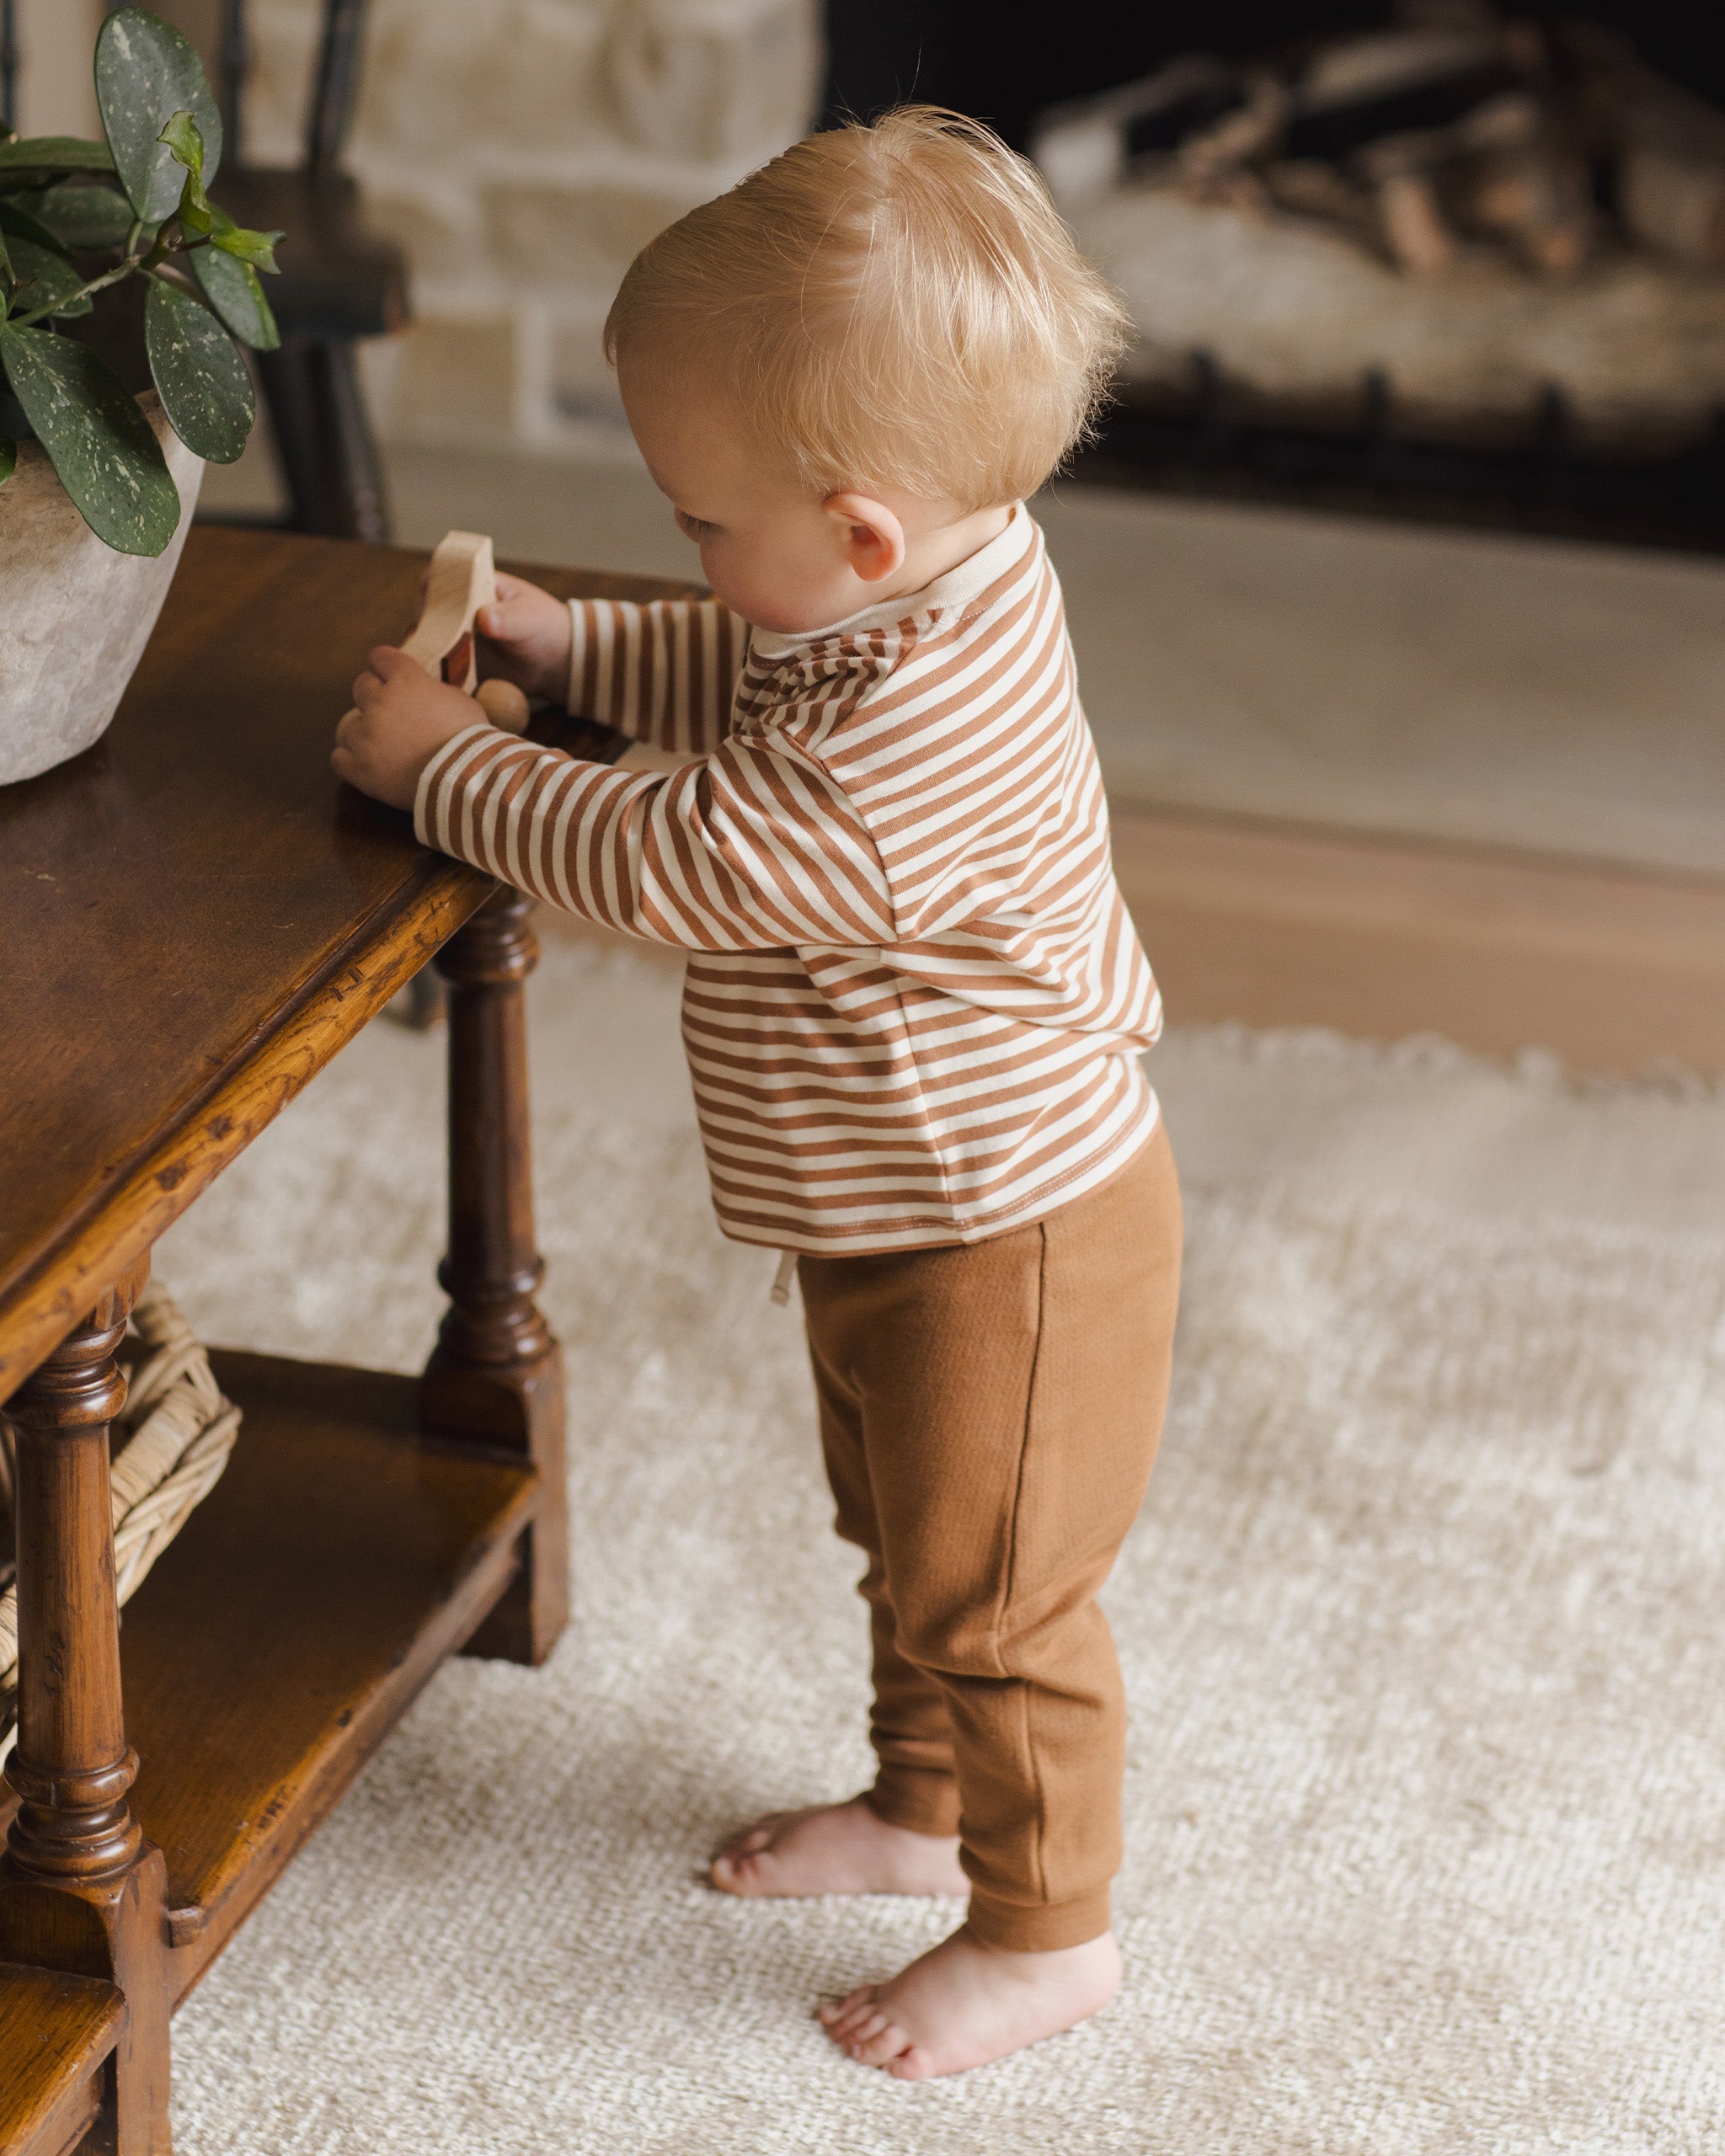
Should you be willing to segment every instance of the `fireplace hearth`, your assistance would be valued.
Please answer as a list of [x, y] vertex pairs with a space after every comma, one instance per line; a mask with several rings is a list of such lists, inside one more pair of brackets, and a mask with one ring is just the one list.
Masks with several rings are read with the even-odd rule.
[[1725, 551], [1725, 72], [1686, 11], [1625, 8], [1498, 13], [1466, 0], [1415, 0], [1401, 6], [1158, 10], [1153, 27], [1081, 4], [1060, 10], [835, 0], [830, 110], [869, 111], [910, 94], [977, 114], [1039, 158], [1081, 242], [1124, 290], [1141, 330], [1100, 440], [1080, 458], [1076, 478], [1369, 514], [1706, 551]]

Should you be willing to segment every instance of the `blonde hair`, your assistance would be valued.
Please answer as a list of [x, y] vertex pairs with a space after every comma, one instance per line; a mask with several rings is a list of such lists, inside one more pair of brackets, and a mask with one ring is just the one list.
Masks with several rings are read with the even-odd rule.
[[980, 123], [934, 107], [905, 106], [876, 120], [811, 136], [661, 233], [635, 258], [605, 324], [606, 357], [715, 372], [762, 447], [784, 455], [799, 479], [822, 491], [889, 485], [970, 511], [1031, 494], [1090, 431], [1127, 334], [1119, 299], [1077, 252], [1034, 169]]

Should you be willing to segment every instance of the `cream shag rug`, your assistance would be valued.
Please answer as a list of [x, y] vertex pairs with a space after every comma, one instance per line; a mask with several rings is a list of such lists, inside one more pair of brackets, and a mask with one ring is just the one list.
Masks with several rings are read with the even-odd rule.
[[[808, 2018], [817, 1995], [889, 1971], [948, 1928], [951, 1906], [916, 1903], [738, 1903], [702, 1889], [697, 1869], [717, 1836], [760, 1808], [849, 1793], [865, 1779], [863, 1625], [820, 1478], [797, 1317], [769, 1304], [770, 1255], [725, 1246], [712, 1226], [675, 1036], [676, 974], [651, 958], [558, 940], [533, 989], [538, 1163], [547, 1305], [571, 1361], [579, 1619], [544, 1671], [460, 1662], [445, 1670], [176, 2023], [175, 2127], [183, 2156], [1175, 2156], [1699, 2154], [1725, 2137], [1720, 1969], [1725, 1907], [1725, 1097], [1674, 1085], [1588, 1093], [1539, 1065], [1512, 1072], [1432, 1047], [1384, 1052], [1317, 1037], [1177, 1033], [1154, 1059], [1191, 1206], [1189, 1271], [1172, 1419], [1150, 1500], [1108, 1593], [1133, 1702], [1122, 1998], [1086, 2028], [968, 2079], [905, 2085], [843, 2061]], [[207, 1338], [414, 1367], [437, 1313], [442, 1043], [376, 1024], [163, 1242], [158, 1266]]]

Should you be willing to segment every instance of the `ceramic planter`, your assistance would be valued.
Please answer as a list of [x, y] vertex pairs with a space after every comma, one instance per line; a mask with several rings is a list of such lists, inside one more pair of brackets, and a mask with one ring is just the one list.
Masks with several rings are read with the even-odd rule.
[[150, 391], [138, 400], [162, 446], [182, 502], [179, 526], [164, 552], [153, 558], [117, 553], [91, 531], [62, 488], [40, 445], [32, 440], [19, 443], [17, 470], [0, 489], [0, 784], [29, 779], [78, 754], [95, 742], [109, 723], [140, 659], [174, 573], [197, 496], [204, 465], [168, 426], [157, 396]]

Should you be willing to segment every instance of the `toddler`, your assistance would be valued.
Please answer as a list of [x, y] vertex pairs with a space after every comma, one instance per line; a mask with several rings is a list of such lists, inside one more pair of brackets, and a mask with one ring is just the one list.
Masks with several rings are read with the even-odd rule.
[[334, 756], [341, 776], [413, 814], [419, 837], [558, 907], [688, 951], [683, 1029], [719, 1221], [729, 1235], [795, 1255], [839, 1533], [862, 1550], [873, 1641], [874, 1784], [858, 1797], [761, 1819], [714, 1859], [713, 1883], [734, 1895], [969, 1894], [963, 1926], [898, 1975], [820, 2009], [827, 2033], [852, 2057], [911, 2079], [969, 2068], [1076, 2024], [1106, 2004], [1119, 1980], [1108, 1886], [1119, 1861], [1124, 1700], [1108, 1627], [1094, 1599], [1145, 1494], [1164, 1406], [1182, 1238], [1174, 1166], [1139, 1059], [1159, 1031], [1159, 996], [1112, 873], [1104, 800], [1052, 569], [1024, 504], [1084, 431], [1121, 343], [1118, 305], [1076, 254], [1033, 171], [978, 125], [924, 108], [813, 136], [660, 235], [630, 267], [605, 332], [632, 431], [716, 595], [705, 601], [562, 603], [509, 577], [481, 623], [488, 670], [689, 760], [674, 772], [617, 771], [494, 730], [473, 701], [387, 647], [372, 654]]

